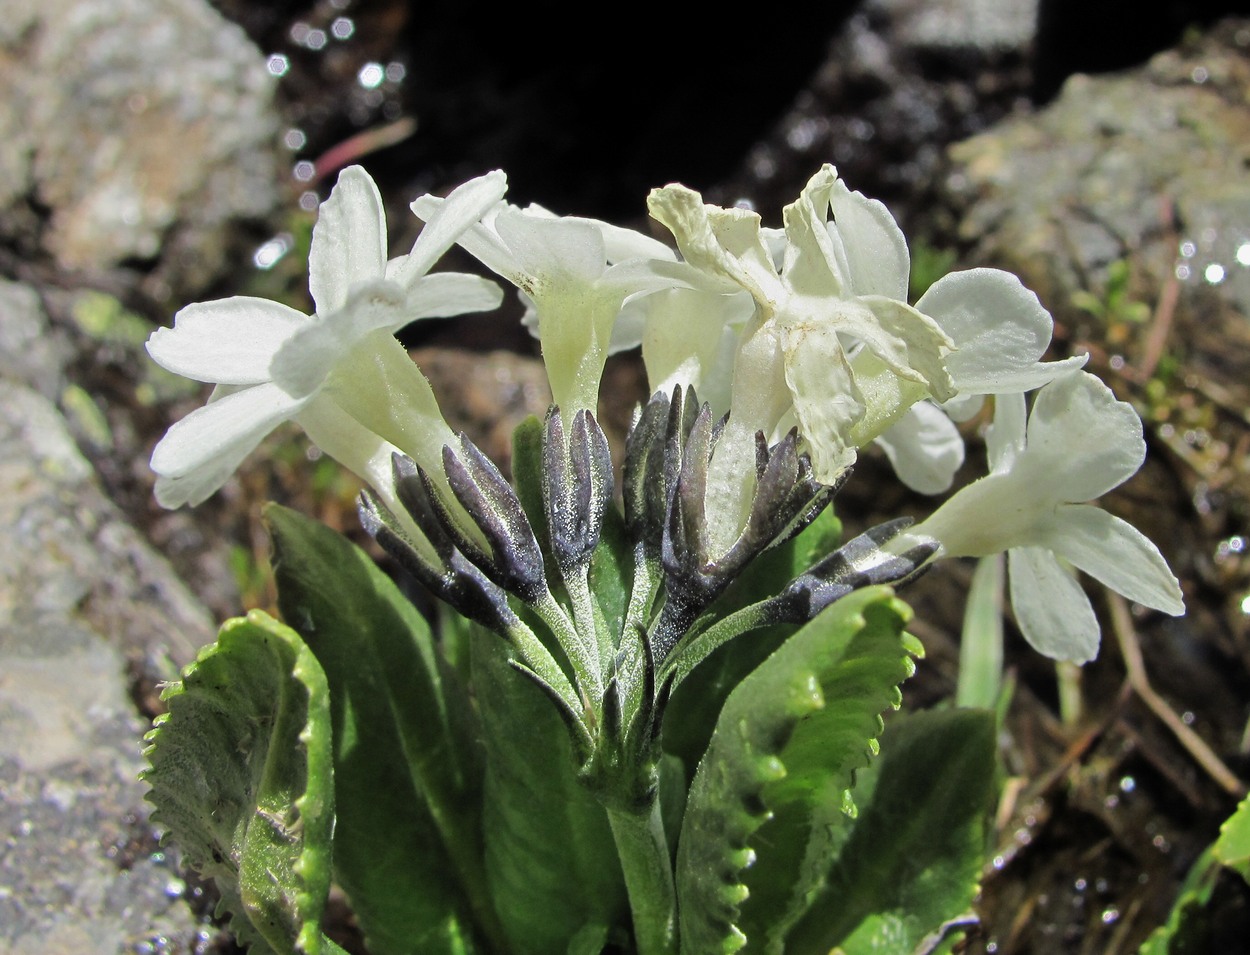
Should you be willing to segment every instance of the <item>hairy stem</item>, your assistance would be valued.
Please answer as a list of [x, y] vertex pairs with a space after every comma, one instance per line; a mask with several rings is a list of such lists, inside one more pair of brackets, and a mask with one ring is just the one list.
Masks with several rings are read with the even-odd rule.
[[654, 800], [649, 809], [641, 813], [610, 807], [606, 808], [624, 874], [632, 913], [636, 947], [639, 955], [676, 955], [678, 949], [676, 915], [676, 896], [672, 864], [665, 837], [658, 799]]

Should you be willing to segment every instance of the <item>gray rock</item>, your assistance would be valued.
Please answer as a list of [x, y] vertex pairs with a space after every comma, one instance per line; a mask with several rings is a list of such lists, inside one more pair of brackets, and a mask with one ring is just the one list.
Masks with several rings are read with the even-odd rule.
[[225, 259], [225, 228], [235, 220], [263, 218], [275, 204], [277, 176], [277, 119], [271, 104], [272, 84], [259, 53], [240, 31], [199, 0], [41, 0], [0, 0], [0, 86], [6, 90], [6, 109], [0, 112], [0, 236], [29, 258], [46, 251], [61, 269], [98, 274], [124, 263], [157, 263], [146, 290], [159, 301], [204, 287]]
[[[1250, 146], [1250, 21], [1229, 21], [1204, 37], [1157, 56], [1144, 68], [1104, 77], [1074, 76], [1053, 104], [1034, 116], [1013, 119], [950, 150], [955, 164], [946, 189], [959, 221], [959, 238], [972, 246], [974, 259], [1017, 271], [1059, 317], [1081, 333], [1100, 340], [1117, 315], [1094, 316], [1080, 303], [1113, 295], [1113, 271], [1129, 266], [1128, 296], [1144, 303], [1159, 302], [1169, 286], [1177, 293], [1170, 343], [1193, 372], [1210, 376], [1238, 408], [1250, 407], [1250, 322]], [[1136, 334], [1128, 334], [1123, 358], [1130, 363], [1144, 359], [1149, 323], [1143, 323]]]
[[885, 202], [907, 231], [928, 212], [927, 188], [943, 167], [945, 146], [972, 135], [1027, 103], [1030, 82], [1029, 57], [1038, 0], [866, 0], [836, 36], [820, 69], [772, 134], [752, 148], [740, 173], [708, 196], [723, 204], [748, 195], [767, 221], [778, 222], [781, 209], [823, 162], [832, 162], [850, 187]]
[[0, 950], [17, 955], [78, 955], [85, 952], [191, 952], [206, 931], [189, 908], [174, 861], [156, 846], [140, 781], [142, 724], [128, 689], [128, 672], [171, 678], [212, 635], [212, 623], [162, 559], [146, 547], [98, 490], [92, 469], [76, 448], [59, 413], [44, 396], [22, 385], [0, 380], [0, 600]]
[[54, 400], [59, 396], [64, 384], [63, 370], [69, 356], [70, 348], [63, 335], [51, 331], [38, 293], [32, 286], [0, 280], [0, 378], [21, 382], [38, 391], [46, 398]]
[[122, 655], [90, 629], [71, 621], [46, 619], [7, 624], [0, 634], [0, 949], [13, 955], [78, 955], [89, 952], [192, 951], [202, 929], [183, 899], [185, 887], [172, 862], [152, 838], [137, 776], [142, 764], [138, 743], [143, 730], [124, 691]]
[[936, 50], [1022, 50], [1031, 42], [1036, 29], [1038, 0], [868, 0], [864, 7], [885, 12], [898, 21], [898, 36], [905, 48]]

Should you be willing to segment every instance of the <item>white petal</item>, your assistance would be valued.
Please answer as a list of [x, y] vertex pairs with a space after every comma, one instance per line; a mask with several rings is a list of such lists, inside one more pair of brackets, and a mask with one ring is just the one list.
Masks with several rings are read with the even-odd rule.
[[[275, 385], [266, 383], [232, 392], [194, 411], [172, 426], [152, 452], [151, 467], [158, 475], [174, 479], [187, 477], [198, 471], [220, 476], [220, 481], [203, 496], [216, 489], [234, 467], [275, 427], [298, 411], [304, 402], [290, 397]], [[222, 459], [233, 461], [233, 465], [222, 474]]]
[[472, 226], [501, 201], [507, 189], [506, 175], [499, 169], [458, 186], [432, 211], [403, 266], [392, 278], [401, 284], [408, 285], [427, 272], [442, 255]]
[[907, 301], [910, 263], [905, 237], [887, 207], [881, 202], [852, 191], [839, 179], [834, 185], [830, 195], [834, 227], [845, 243], [850, 293], [856, 295], [880, 295], [902, 301]]
[[[645, 314], [642, 351], [651, 391], [661, 390], [670, 393], [675, 384], [694, 386], [700, 400], [712, 403], [716, 416], [726, 411], [737, 335], [742, 323], [754, 312], [754, 301], [745, 293], [729, 296], [684, 289], [674, 289], [645, 297], [627, 308], [643, 310]], [[708, 390], [716, 390], [718, 400], [713, 402]]]
[[1088, 352], [1065, 359], [1048, 362], [1039, 362], [1013, 372], [1004, 372], [996, 376], [994, 383], [982, 382], [975, 387], [985, 387], [984, 394], [1000, 394], [1014, 392], [1026, 392], [1038, 389], [1061, 377], [1083, 368], [1089, 360]]
[[382, 278], [386, 271], [386, 216], [377, 187], [367, 173], [358, 166], [349, 166], [341, 172], [337, 183], [317, 214], [317, 224], [313, 226], [312, 245], [308, 253], [308, 288], [320, 314], [325, 314], [343, 306], [353, 286], [360, 282]]
[[401, 322], [390, 330], [397, 331], [409, 322], [430, 317], [449, 317], [471, 312], [487, 311], [498, 307], [502, 300], [502, 290], [493, 282], [478, 276], [452, 272], [441, 272], [427, 275], [417, 281], [412, 289], [405, 305], [397, 317]]
[[174, 509], [185, 505], [197, 506], [221, 488], [255, 447], [245, 444], [237, 444], [226, 448], [220, 456], [206, 463], [201, 467], [181, 477], [174, 478], [158, 474], [154, 489], [154, 497], [163, 508]]
[[1027, 370], [1032, 371], [1050, 343], [1053, 323], [1050, 315], [1031, 292], [1012, 274], [996, 269], [979, 268], [945, 275], [932, 285], [916, 304], [916, 308], [933, 319], [954, 342], [956, 351], [947, 358], [947, 367], [960, 393], [987, 394], [1030, 389], [1016, 384], [1016, 377]]
[[675, 184], [651, 191], [647, 205], [652, 216], [671, 230], [686, 262], [711, 274], [730, 281], [748, 291], [761, 303], [777, 297], [782, 290], [771, 256], [764, 243], [758, 214], [742, 209], [726, 209], [703, 204], [700, 194], [683, 186]]
[[932, 495], [942, 493], [950, 488], [955, 473], [963, 463], [965, 450], [963, 439], [950, 419], [939, 409], [926, 400], [914, 405], [889, 429], [875, 440], [884, 450], [900, 480], [911, 489], [923, 494]]
[[800, 329], [781, 325], [782, 345], [785, 361], [785, 375], [802, 435], [808, 441], [815, 479], [829, 485], [856, 459], [855, 449], [848, 444], [848, 436], [856, 422], [863, 416], [865, 407], [834, 326], [829, 323]]
[[634, 258], [653, 258], [673, 262], [677, 258], [673, 250], [663, 242], [634, 230], [621, 227], [596, 219], [576, 217], [564, 217], [566, 220], [585, 223], [597, 228], [602, 235], [607, 261], [611, 263], [620, 262]]
[[375, 281], [356, 288], [340, 310], [324, 315], [320, 314], [302, 327], [279, 348], [270, 365], [271, 379], [295, 398], [307, 398], [317, 391], [336, 365], [365, 336], [381, 328], [394, 329], [407, 322], [406, 297], [399, 286], [383, 281]]
[[268, 380], [268, 365], [274, 353], [291, 334], [309, 321], [308, 317], [284, 305], [265, 299], [240, 296], [221, 300], [188, 305], [176, 314], [174, 328], [157, 329], [148, 340], [146, 347], [153, 360], [169, 371], [194, 380], [230, 384], [253, 384]]
[[1056, 380], [1038, 391], [1028, 421], [1026, 442], [1030, 468], [1052, 476], [1053, 488], [1052, 497], [1063, 502], [1076, 503], [1096, 498], [1122, 483], [1139, 469], [1145, 457], [1145, 446], [1140, 419], [1131, 405], [1117, 400], [1109, 388], [1093, 375], [1078, 370]]
[[962, 423], [970, 420], [978, 414], [984, 405], [984, 396], [978, 395], [956, 395], [955, 397], [945, 402], [940, 403], [940, 407], [954, 422]]
[[519, 270], [534, 281], [536, 287], [525, 290], [538, 297], [542, 286], [573, 283], [588, 285], [600, 278], [607, 266], [602, 236], [598, 229], [586, 223], [528, 215], [516, 209], [504, 209], [495, 219], [495, 229], [507, 245]]
[[1101, 509], [1090, 505], [1068, 505], [1060, 508], [1047, 525], [1046, 545], [1078, 568], [1134, 602], [1177, 616], [1184, 614], [1184, 604], [1179, 584], [1156, 546], [1133, 526]]
[[[512, 207], [502, 200], [482, 217], [482, 222], [465, 230], [457, 240], [459, 245], [489, 268], [515, 285], [520, 286], [526, 279], [519, 267], [512, 252], [494, 229], [494, 223], [499, 213]], [[427, 222], [437, 215], [446, 199], [425, 195], [412, 202], [410, 208], [417, 217]]]
[[863, 296], [855, 300], [871, 310], [873, 321], [845, 330], [863, 340], [866, 345], [902, 378], [925, 381], [934, 400], [946, 401], [956, 393], [946, 367], [951, 341], [932, 319], [902, 301], [879, 296]]
[[649, 258], [633, 258], [608, 266], [597, 283], [601, 289], [614, 289], [624, 297], [629, 298], [671, 288], [692, 288], [719, 294], [739, 292], [739, 287], [715, 277], [709, 277], [685, 263]]
[[[608, 349], [609, 356], [638, 347], [643, 343], [645, 323], [650, 309], [649, 301], [659, 296], [649, 296], [635, 298], [632, 303], [624, 304], [614, 323]], [[521, 320], [533, 334], [537, 335], [537, 313], [529, 307]]]
[[782, 274], [786, 287], [797, 294], [813, 297], [852, 298], [850, 266], [847, 259], [846, 238], [826, 224], [831, 190], [835, 187], [836, 175], [832, 166], [826, 165], [809, 180], [797, 201], [787, 206], [783, 212], [786, 240], [783, 257]]
[[1100, 637], [1099, 626], [1087, 596], [1070, 573], [1063, 568], [1049, 551], [1041, 548], [1027, 547], [1009, 550], [1008, 557], [1011, 601], [1018, 625], [1027, 641], [1042, 654], [1053, 659], [1085, 663], [1097, 656]]

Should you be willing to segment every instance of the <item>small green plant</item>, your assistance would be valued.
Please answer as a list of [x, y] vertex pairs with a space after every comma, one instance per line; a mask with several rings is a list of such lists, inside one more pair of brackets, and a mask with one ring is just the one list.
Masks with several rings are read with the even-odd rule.
[[[972, 918], [995, 782], [995, 715], [983, 707], [910, 713], [884, 721], [923, 654], [896, 589], [943, 557], [989, 557], [968, 632], [991, 648], [1005, 560], [1010, 601], [1027, 641], [1053, 658], [1086, 662], [1098, 651], [1099, 628], [1072, 566], [1144, 605], [1181, 614], [1180, 588], [1156, 548], [1136, 529], [1088, 503], [1134, 474], [1145, 456], [1140, 419], [1075, 359], [1043, 364], [1052, 319], [1015, 277], [987, 268], [945, 275], [908, 305], [909, 250], [885, 207], [851, 191], [825, 166], [786, 212], [784, 231], [766, 231], [752, 212], [714, 207], [678, 184], [651, 193], [650, 212], [673, 233], [679, 252], [637, 232], [508, 204], [498, 172], [412, 205], [426, 224], [411, 252], [388, 260], [381, 201], [370, 178], [352, 166], [323, 206], [308, 255], [313, 316], [252, 296], [186, 306], [147, 346], [162, 367], [217, 386], [211, 401], [172, 427], [153, 453], [157, 499], [170, 508], [204, 501], [281, 422], [295, 421], [328, 458], [362, 478], [360, 520], [379, 545], [440, 602], [437, 633], [367, 555], [336, 532], [286, 507], [266, 509], [281, 622], [258, 611], [231, 622], [167, 692], [168, 711], [148, 737], [150, 799], [190, 864], [217, 883], [231, 929], [253, 952], [337, 952], [320, 927], [331, 882], [343, 888], [372, 954], [533, 955], [925, 952], [948, 946]], [[409, 321], [495, 307], [501, 295], [492, 281], [431, 268], [456, 243], [520, 290], [542, 347], [554, 403], [515, 431], [511, 482], [467, 437], [450, 432], [429, 384], [393, 336]], [[879, 441], [904, 483], [931, 494], [949, 492], [964, 446], [951, 418], [973, 413], [987, 395], [994, 400], [988, 475], [953, 493], [921, 524], [903, 516], [848, 536], [831, 506], [861, 447]], [[638, 408], [619, 472], [595, 413], [607, 353], [640, 344], [654, 395]], [[967, 684], [965, 703], [994, 703], [997, 664]]]
[[1215, 950], [1214, 903], [1224, 879], [1239, 879], [1250, 883], [1250, 799], [1245, 799], [1225, 822], [1218, 838], [1199, 858], [1190, 869], [1167, 922], [1153, 933], [1140, 950], [1140, 955], [1180, 955], [1184, 953]]
[[1130, 262], [1126, 259], [1117, 259], [1108, 264], [1105, 285], [1100, 295], [1084, 290], [1075, 291], [1071, 297], [1072, 305], [1089, 314], [1111, 328], [1126, 325], [1140, 325], [1150, 317], [1151, 311], [1148, 304], [1133, 297], [1131, 286], [1132, 275]]

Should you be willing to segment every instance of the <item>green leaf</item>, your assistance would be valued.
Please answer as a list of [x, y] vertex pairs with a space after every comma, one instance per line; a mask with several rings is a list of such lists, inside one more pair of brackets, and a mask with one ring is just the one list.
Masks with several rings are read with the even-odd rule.
[[807, 900], [807, 912], [787, 934], [784, 950], [791, 955], [824, 955], [836, 946], [848, 955], [914, 951], [943, 926], [970, 911], [985, 860], [987, 824], [995, 785], [995, 718], [991, 711], [956, 709], [915, 713], [892, 721], [881, 741], [881, 756], [858, 778], [855, 793], [860, 812], [838, 850], [822, 887]]
[[162, 695], [170, 707], [147, 737], [149, 767], [142, 776], [151, 787], [147, 797], [156, 807], [152, 818], [169, 829], [190, 866], [215, 882], [235, 936], [255, 953], [317, 953], [334, 948], [321, 937], [319, 925], [329, 886], [334, 804], [328, 689], [321, 667], [294, 631], [256, 610], [245, 618], [226, 622], [215, 643], [205, 648]]
[[[1217, 911], [1231, 881], [1235, 885], [1235, 878], [1225, 874], [1228, 869], [1235, 872], [1244, 880], [1250, 880], [1247, 870], [1250, 865], [1250, 797], [1247, 797], [1223, 824], [1218, 839], [1205, 850], [1191, 868], [1179, 892], [1167, 922], [1155, 930], [1139, 950], [1139, 955], [1186, 955], [1215, 950], [1215, 925], [1218, 921]], [[1233, 906], [1239, 905], [1241, 893], [1237, 893]]]
[[1222, 867], [1216, 858], [1213, 846], [1207, 848], [1194, 863], [1181, 887], [1167, 922], [1155, 930], [1140, 947], [1138, 955], [1197, 955], [1212, 951], [1210, 907], [1219, 885]]
[[470, 697], [454, 669], [445, 661], [422, 616], [366, 554], [337, 533], [293, 511], [270, 504], [264, 513], [274, 541], [274, 568], [283, 616], [304, 638], [326, 672], [331, 694], [338, 817], [334, 843], [334, 874], [348, 895], [372, 953], [461, 953], [499, 947], [500, 933], [489, 897], [480, 827], [482, 773]]
[[[854, 771], [865, 766], [882, 727], [880, 712], [900, 704], [898, 685], [912, 673], [914, 645], [903, 630], [911, 611], [885, 587], [870, 587], [839, 600], [795, 634], [729, 694], [691, 788], [678, 849], [677, 873], [682, 946], [687, 952], [736, 952], [747, 940], [738, 922], [749, 891], [767, 892], [756, 873], [766, 866], [770, 843], [760, 830], [776, 809], [792, 803], [842, 806]], [[793, 869], [793, 851], [780, 869]], [[773, 888], [773, 892], [787, 890], [792, 881]]]
[[1246, 797], [1239, 805], [1233, 814], [1223, 824], [1214, 847], [1215, 856], [1222, 864], [1235, 870], [1250, 883], [1250, 797]]
[[1005, 576], [1005, 555], [995, 554], [978, 560], [966, 601], [960, 644], [960, 658], [955, 702], [958, 707], [993, 708], [1002, 694], [1003, 631], [1003, 591]]
[[473, 679], [479, 696], [487, 759], [486, 797], [484, 817], [488, 873], [493, 897], [513, 951], [521, 955], [549, 955], [567, 950], [573, 938], [588, 925], [629, 924], [624, 882], [605, 811], [578, 781], [567, 730], [549, 699], [510, 664], [506, 645], [496, 636], [475, 627], [473, 646]]

